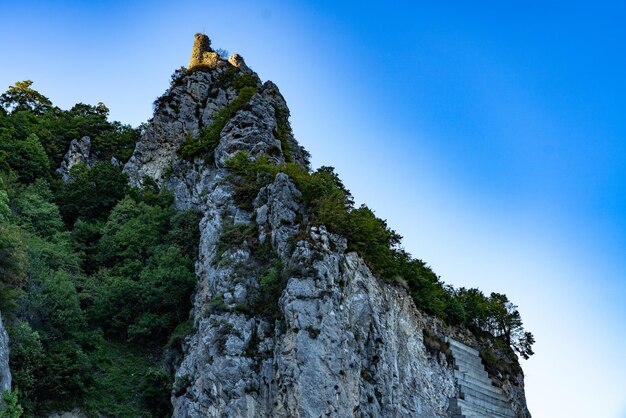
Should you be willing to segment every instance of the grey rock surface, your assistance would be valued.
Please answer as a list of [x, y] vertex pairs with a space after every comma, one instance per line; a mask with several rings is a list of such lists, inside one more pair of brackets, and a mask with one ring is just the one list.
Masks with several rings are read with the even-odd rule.
[[68, 149], [60, 166], [60, 167], [55, 171], [61, 175], [63, 181], [67, 182], [72, 180], [70, 172], [73, 167], [78, 164], [83, 164], [89, 167], [96, 161], [91, 154], [91, 141], [88, 136], [84, 136], [80, 140], [76, 139], [72, 140]]
[[235, 53], [231, 57], [227, 58], [229, 63], [247, 73], [252, 73], [252, 71], [246, 64], [243, 58], [240, 54]]
[[73, 409], [75, 410], [64, 412], [56, 412], [51, 414], [46, 417], [48, 418], [89, 418], [89, 416], [79, 409]]
[[11, 389], [11, 373], [9, 367], [9, 340], [8, 335], [5, 328], [3, 324], [1, 314], [0, 317], [0, 394], [5, 391]]
[[[278, 174], [255, 198], [251, 210], [240, 207], [235, 200], [233, 182], [224, 163], [238, 151], [246, 151], [250, 159], [266, 154], [276, 163], [289, 160], [308, 168], [307, 155], [289, 132], [280, 141], [277, 132], [279, 114], [288, 114], [287, 106], [276, 86], [269, 81], [260, 86], [248, 105], [236, 113], [222, 130], [212, 161], [181, 161], [176, 152], [187, 136], [198, 137], [204, 127], [211, 125], [214, 114], [237, 97], [237, 90], [221, 81], [225, 72], [243, 68], [221, 60], [214, 69], [190, 72], [158, 101], [155, 113], [124, 170], [133, 185], [140, 185], [146, 175], [173, 192], [176, 206], [182, 209], [193, 207], [201, 211], [199, 256], [196, 265], [197, 283], [192, 310], [195, 332], [185, 340], [183, 359], [177, 370], [172, 397], [175, 417], [451, 417], [450, 399], [458, 397], [459, 389], [452, 366], [443, 355], [433, 355], [424, 348], [423, 329], [443, 337], [448, 330], [436, 320], [418, 311], [404, 288], [378, 280], [357, 253], [347, 252], [346, 239], [329, 233], [323, 226], [308, 225], [307, 214], [301, 203], [301, 194], [287, 174]], [[274, 260], [282, 266], [284, 289], [278, 301], [259, 300], [261, 283], [270, 268], [255, 252], [262, 244], [270, 247]], [[237, 227], [247, 228], [250, 240], [219, 245], [222, 232]], [[522, 390], [514, 393], [526, 407]], [[259, 313], [259, 302], [272, 313]]]
[[183, 84], [172, 87], [157, 101], [155, 114], [144, 131], [142, 137], [129, 161], [125, 165], [124, 170], [129, 176], [129, 180], [132, 185], [140, 185], [144, 176], [150, 177], [161, 183], [174, 171], [172, 165], [178, 159], [176, 152], [187, 136], [197, 138], [200, 134], [203, 127], [211, 124], [214, 112], [223, 107], [238, 95], [233, 87], [223, 88], [218, 87], [220, 76], [231, 65], [223, 61], [212, 71], [195, 71], [185, 77]]

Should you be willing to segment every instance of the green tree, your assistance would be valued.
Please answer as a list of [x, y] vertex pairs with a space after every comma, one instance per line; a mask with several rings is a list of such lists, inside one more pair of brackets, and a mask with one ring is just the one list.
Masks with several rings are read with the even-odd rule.
[[52, 342], [47, 348], [42, 361], [42, 374], [37, 389], [37, 397], [41, 400], [50, 402], [52, 400], [59, 404], [71, 405], [83, 396], [85, 389], [90, 383], [92, 379], [91, 370], [91, 363], [89, 358], [82, 348], [75, 340], [68, 338]]
[[18, 391], [16, 390], [14, 391], [5, 391], [2, 395], [3, 405], [0, 405], [0, 418], [20, 418], [24, 411], [22, 407], [18, 401]]
[[24, 228], [45, 238], [52, 238], [58, 233], [62, 231], [64, 225], [57, 205], [52, 202], [53, 195], [49, 188], [48, 184], [42, 179], [38, 179], [32, 184], [22, 188], [15, 201], [19, 221]]
[[8, 220], [11, 214], [11, 210], [9, 206], [9, 199], [8, 195], [6, 191], [0, 188], [0, 222], [4, 222], [4, 221]]
[[144, 404], [153, 417], [167, 417], [172, 416], [172, 406], [168, 395], [172, 392], [172, 377], [162, 370], [155, 367], [150, 367], [146, 373], [142, 382], [142, 391]]
[[127, 260], [137, 260], [144, 264], [148, 259], [158, 249], [163, 237], [167, 235], [169, 228], [169, 221], [175, 212], [173, 208], [163, 208], [159, 206], [150, 206], [143, 202], [136, 202], [130, 198], [126, 198], [115, 208], [103, 230], [103, 236], [100, 242], [102, 263], [109, 266]]
[[112, 209], [124, 196], [128, 188], [126, 175], [122, 173], [121, 168], [113, 165], [108, 162], [99, 162], [89, 169], [83, 165], [72, 166], [71, 174], [74, 180], [63, 185], [58, 195], [58, 201], [63, 218], [70, 226], [80, 217], [86, 220], [104, 220]]
[[[117, 340], [126, 341], [128, 337], [128, 327], [141, 314], [140, 285], [136, 279], [122, 275], [115, 275], [109, 270], [102, 269], [85, 284], [85, 292], [89, 299], [83, 300], [87, 303], [86, 312], [88, 317], [91, 322], [101, 327], [106, 336]], [[141, 271], [140, 263], [134, 263], [137, 270]]]
[[9, 334], [10, 352], [10, 366], [12, 373], [13, 386], [19, 388], [22, 395], [22, 403], [26, 410], [32, 413], [34, 408], [33, 400], [36, 389], [43, 371], [41, 370], [44, 353], [39, 333], [31, 328], [27, 321], [17, 320], [10, 323], [7, 329]]
[[455, 298], [463, 305], [466, 315], [465, 321], [460, 323], [474, 330], [488, 330], [488, 321], [490, 317], [490, 303], [487, 297], [478, 289], [474, 288], [469, 289], [461, 288], [454, 292], [455, 294]]
[[103, 324], [105, 332], [118, 338], [142, 341], [164, 342], [177, 324], [187, 319], [190, 303], [190, 297], [196, 282], [192, 261], [197, 249], [197, 244], [179, 241], [185, 238], [198, 240], [197, 224], [191, 224], [198, 214], [177, 213], [173, 208], [169, 197], [160, 197], [151, 192], [145, 192], [135, 197], [150, 201], [153, 205], [128, 197], [122, 200], [113, 210], [102, 230], [102, 237], [99, 242], [99, 264], [107, 269], [101, 270], [90, 283], [89, 287], [93, 300], [89, 309], [91, 320]]
[[36, 134], [30, 134], [23, 140], [15, 139], [8, 131], [0, 131], [0, 170], [12, 170], [17, 175], [18, 181], [25, 183], [29, 183], [38, 178], [47, 178], [50, 173], [50, 162], [44, 148]]
[[509, 301], [507, 296], [503, 294], [493, 292], [490, 296], [489, 301], [489, 317], [487, 323], [488, 330], [494, 335], [502, 338], [503, 340], [523, 357], [527, 359], [534, 354], [532, 347], [535, 341], [534, 337], [531, 333], [524, 330], [521, 316], [516, 305]]
[[26, 249], [21, 236], [21, 232], [19, 228], [13, 225], [6, 223], [0, 223], [0, 311], [5, 312], [14, 307], [14, 301], [22, 284], [26, 277], [27, 265]]
[[52, 107], [51, 101], [40, 93], [30, 87], [34, 84], [31, 80], [17, 81], [15, 85], [10, 87], [4, 94], [0, 95], [0, 105], [7, 111], [13, 113], [21, 111], [26, 111], [38, 115], [44, 114], [47, 111]]
[[80, 332], [84, 330], [86, 323], [80, 304], [79, 296], [74, 282], [68, 273], [63, 271], [56, 271], [42, 277], [41, 284], [42, 290], [39, 297], [42, 326], [45, 330], [47, 336], [54, 338], [61, 338], [69, 336], [75, 336]]
[[181, 254], [180, 249], [174, 246], [160, 248], [150, 259], [140, 275], [140, 305], [142, 312], [129, 327], [129, 338], [134, 339], [153, 340], [164, 341], [177, 325], [187, 319], [190, 306], [190, 298], [196, 283], [196, 279], [191, 261], [188, 257]]
[[349, 241], [349, 247], [359, 252], [364, 257], [368, 264], [376, 273], [385, 278], [392, 279], [397, 275], [397, 270], [395, 260], [395, 253], [394, 249], [399, 245], [402, 237], [387, 226], [386, 221], [377, 218], [373, 212], [367, 206], [363, 205], [357, 209], [353, 209], [349, 214], [349, 226], [345, 234]]
[[90, 275], [95, 273], [99, 267], [98, 262], [98, 243], [102, 235], [102, 230], [104, 226], [104, 222], [99, 220], [89, 221], [79, 218], [74, 224], [71, 234], [71, 247], [81, 256], [83, 271]]

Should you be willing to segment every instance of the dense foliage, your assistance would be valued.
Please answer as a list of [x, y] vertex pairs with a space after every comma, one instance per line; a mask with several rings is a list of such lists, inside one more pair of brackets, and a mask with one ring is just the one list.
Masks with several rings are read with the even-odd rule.
[[69, 110], [62, 110], [52, 105], [49, 99], [31, 88], [32, 82], [28, 80], [16, 83], [0, 96], [0, 105], [3, 109], [0, 113], [0, 167], [11, 168], [23, 181], [30, 181], [41, 176], [52, 168], [58, 167], [72, 140], [87, 136], [91, 138], [92, 150], [100, 160], [108, 161], [113, 155], [120, 161], [124, 162], [129, 159], [135, 144], [139, 137], [139, 130], [126, 125], [108, 120], [109, 109], [101, 102], [94, 106], [81, 103], [75, 105]]
[[[109, 162], [110, 157], [126, 160], [137, 136], [137, 130], [107, 120], [108, 109], [101, 104], [94, 106], [79, 104], [67, 112], [56, 108], [27, 81], [18, 83], [0, 98], [0, 221], [0, 306], [10, 338], [10, 364], [13, 375], [13, 392], [5, 394], [5, 405], [0, 416], [40, 416], [52, 410], [70, 410], [77, 406], [93, 414], [124, 417], [170, 416], [169, 382], [173, 381], [170, 371], [156, 367], [165, 346], [176, 350], [181, 337], [174, 338], [187, 323], [195, 280], [193, 261], [197, 254], [198, 216], [194, 211], [180, 212], [174, 209], [171, 196], [148, 181], [142, 190], [129, 188], [120, 167]], [[72, 169], [72, 181], [63, 184], [54, 172], [71, 139], [90, 135], [96, 157], [101, 161], [90, 167], [79, 165]]]

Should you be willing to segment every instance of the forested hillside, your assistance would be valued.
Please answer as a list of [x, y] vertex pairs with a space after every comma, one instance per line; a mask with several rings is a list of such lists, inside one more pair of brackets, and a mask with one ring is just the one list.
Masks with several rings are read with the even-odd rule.
[[[10, 337], [10, 364], [13, 376], [13, 404], [16, 396], [27, 416], [79, 406], [90, 413], [105, 412], [112, 416], [166, 416], [170, 409], [171, 370], [163, 366], [163, 353], [167, 350], [172, 359], [176, 357], [181, 335], [185, 334], [195, 280], [193, 262], [197, 255], [198, 217], [194, 211], [178, 212], [173, 208], [171, 195], [149, 184], [143, 190], [129, 188], [121, 166], [129, 157], [139, 136], [139, 130], [108, 119], [108, 109], [101, 103], [93, 106], [80, 103], [66, 111], [53, 106], [50, 100], [31, 88], [31, 81], [18, 82], [0, 97], [0, 300], [0, 306]], [[71, 169], [72, 181], [63, 183], [56, 171], [72, 139], [89, 136], [97, 162], [89, 167], [80, 164]]]

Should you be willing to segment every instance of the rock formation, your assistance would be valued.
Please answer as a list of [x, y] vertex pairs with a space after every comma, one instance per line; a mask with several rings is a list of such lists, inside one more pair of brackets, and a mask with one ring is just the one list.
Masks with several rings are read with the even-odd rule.
[[[468, 331], [449, 328], [418, 310], [405, 288], [376, 278], [358, 254], [348, 251], [345, 238], [328, 232], [323, 225], [310, 225], [297, 188], [287, 174], [279, 173], [254, 199], [250, 208], [241, 207], [234, 198], [234, 187], [226, 163], [237, 151], [246, 151], [251, 160], [267, 154], [273, 162], [291, 161], [308, 168], [307, 154], [286, 129], [279, 130], [289, 109], [278, 89], [272, 82], [258, 83], [248, 104], [238, 109], [223, 127], [213, 152], [187, 159], [179, 157], [180, 146], [191, 138], [200, 138], [222, 110], [237, 99], [239, 92], [233, 78], [253, 73], [237, 59], [217, 60], [206, 35], [196, 36], [188, 73], [159, 99], [155, 113], [124, 170], [133, 185], [140, 185], [145, 175], [173, 191], [177, 208], [195, 207], [202, 213], [200, 250], [196, 270], [198, 281], [194, 298], [193, 317], [195, 332], [185, 340], [182, 362], [178, 364], [172, 397], [175, 417], [459, 417], [458, 400], [464, 396], [455, 371], [454, 358], [427, 349], [424, 342], [425, 333], [441, 340], [449, 336], [475, 348], [478, 344]], [[249, 228], [260, 245], [268, 245], [287, 277], [274, 315], [260, 314], [251, 309], [258, 294], [262, 275], [268, 271], [250, 243], [230, 243], [225, 250], [219, 239], [230, 228]], [[524, 400], [523, 375], [501, 378], [500, 398], [517, 418], [530, 417]]]
[[89, 167], [95, 162], [95, 158], [91, 154], [91, 140], [88, 136], [84, 136], [80, 140], [74, 139], [71, 141], [70, 146], [64, 157], [64, 158], [56, 172], [60, 174], [63, 181], [66, 182], [72, 180], [70, 172], [73, 167], [78, 164], [83, 164]]
[[2, 318], [0, 314], [0, 394], [5, 391], [11, 389], [11, 375], [9, 367], [9, 342], [7, 333], [3, 325]]
[[230, 58], [229, 56], [228, 62], [232, 65], [236, 67], [245, 72], [252, 72], [252, 71], [246, 64], [243, 58], [240, 54], [235, 53]]

